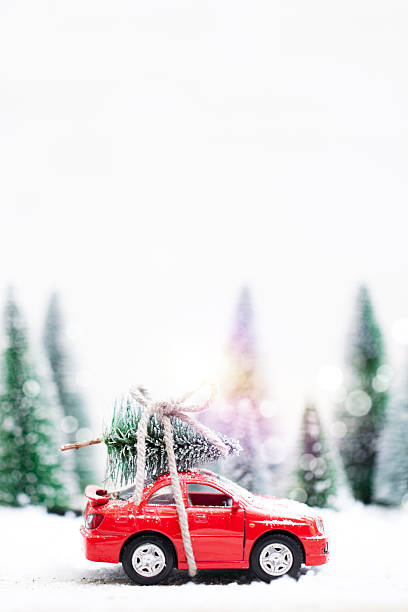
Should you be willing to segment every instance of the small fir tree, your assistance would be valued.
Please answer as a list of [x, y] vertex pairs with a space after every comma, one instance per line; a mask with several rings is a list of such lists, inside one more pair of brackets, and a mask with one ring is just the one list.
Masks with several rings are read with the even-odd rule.
[[[136, 476], [137, 458], [137, 439], [139, 422], [144, 408], [129, 397], [125, 397], [115, 403], [112, 421], [105, 429], [102, 438], [97, 440], [104, 442], [107, 448], [107, 464], [106, 481], [121, 485], [134, 481]], [[221, 457], [221, 451], [201, 433], [193, 427], [177, 417], [171, 417], [174, 452], [178, 471], [188, 471], [200, 465], [218, 461]], [[154, 480], [169, 471], [163, 424], [153, 414], [148, 421], [146, 441], [146, 477], [148, 481]], [[241, 449], [239, 442], [219, 433], [220, 438], [227, 448], [229, 455], [238, 455]]]
[[[77, 433], [80, 432], [80, 438], [88, 436], [85, 430], [89, 430], [90, 424], [85, 408], [82, 396], [74, 390], [72, 382], [75, 378], [73, 365], [64, 341], [64, 324], [61, 312], [59, 297], [55, 292], [51, 297], [47, 313], [43, 338], [44, 347], [49, 362], [59, 401], [64, 413], [63, 428], [68, 442], [77, 442]], [[79, 453], [75, 453], [73, 460], [73, 470], [80, 490], [84, 491], [85, 487], [95, 480], [95, 474], [92, 468], [95, 460], [94, 449], [88, 448]]]
[[375, 501], [381, 504], [393, 506], [399, 506], [404, 500], [408, 500], [408, 379], [406, 376], [393, 395], [387, 414], [386, 422], [380, 439], [375, 476]]
[[5, 335], [8, 343], [3, 356], [2, 389], [0, 397], [0, 503], [17, 506], [29, 503], [43, 505], [52, 510], [64, 510], [68, 504], [64, 476], [56, 437], [57, 421], [45, 395], [42, 383], [30, 361], [27, 334], [21, 315], [11, 292], [6, 305], [5, 320]]
[[248, 288], [244, 288], [241, 293], [236, 313], [233, 330], [227, 352], [228, 367], [221, 385], [226, 407], [220, 411], [228, 434], [240, 440], [243, 450], [239, 456], [227, 459], [220, 467], [222, 472], [236, 482], [252, 491], [267, 494], [270, 488], [271, 473], [274, 468], [268, 461], [265, 451], [265, 444], [271, 433], [271, 421], [260, 413], [260, 406], [264, 396], [264, 386], [261, 380], [254, 329], [253, 312], [250, 294]]
[[373, 499], [374, 472], [380, 434], [383, 426], [387, 401], [387, 392], [378, 384], [384, 362], [384, 346], [381, 331], [376, 319], [368, 291], [366, 287], [361, 287], [357, 295], [356, 314], [351, 333], [347, 359], [348, 363], [348, 392], [338, 417], [345, 424], [346, 434], [340, 439], [340, 452], [348, 479], [355, 498], [368, 505]]
[[336, 492], [336, 475], [335, 464], [330, 455], [318, 412], [314, 405], [307, 405], [304, 410], [301, 428], [300, 453], [296, 474], [296, 483], [295, 496], [299, 501], [303, 501], [312, 506], [325, 507], [332, 506]]

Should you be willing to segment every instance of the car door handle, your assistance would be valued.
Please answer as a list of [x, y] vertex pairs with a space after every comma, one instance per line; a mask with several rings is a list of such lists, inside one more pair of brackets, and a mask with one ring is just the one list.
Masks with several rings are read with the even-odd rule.
[[206, 522], [208, 521], [208, 517], [207, 514], [203, 513], [198, 513], [194, 515], [196, 522]]

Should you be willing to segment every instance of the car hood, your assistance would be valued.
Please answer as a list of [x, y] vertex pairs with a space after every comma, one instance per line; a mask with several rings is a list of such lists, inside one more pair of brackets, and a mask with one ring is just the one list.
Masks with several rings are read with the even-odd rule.
[[257, 495], [255, 495], [252, 504], [253, 507], [266, 513], [272, 517], [284, 517], [288, 519], [299, 520], [315, 519], [318, 515], [315, 510], [304, 504], [293, 500]]

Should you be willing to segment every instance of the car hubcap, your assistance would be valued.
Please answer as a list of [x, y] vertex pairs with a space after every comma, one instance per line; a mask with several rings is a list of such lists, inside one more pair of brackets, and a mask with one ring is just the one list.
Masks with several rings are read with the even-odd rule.
[[132, 564], [134, 569], [140, 576], [151, 577], [158, 575], [162, 571], [166, 564], [164, 554], [161, 548], [154, 544], [145, 544], [136, 548], [132, 557]]
[[288, 572], [292, 566], [293, 562], [293, 556], [291, 550], [283, 544], [279, 543], [272, 543], [264, 547], [261, 552], [259, 560], [261, 568], [268, 574], [272, 576], [280, 576]]

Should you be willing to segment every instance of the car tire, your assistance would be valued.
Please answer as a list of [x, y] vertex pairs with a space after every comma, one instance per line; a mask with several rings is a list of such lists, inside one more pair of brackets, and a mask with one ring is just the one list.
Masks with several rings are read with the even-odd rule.
[[291, 537], [283, 534], [270, 535], [263, 538], [255, 544], [251, 553], [250, 562], [251, 569], [257, 577], [266, 582], [277, 579], [285, 574], [298, 579], [303, 558], [303, 552], [300, 543]]
[[134, 582], [141, 585], [151, 585], [160, 583], [169, 575], [173, 568], [174, 564], [174, 555], [171, 545], [159, 536], [151, 535], [145, 535], [137, 538], [125, 545], [122, 554], [122, 565], [128, 577]]

